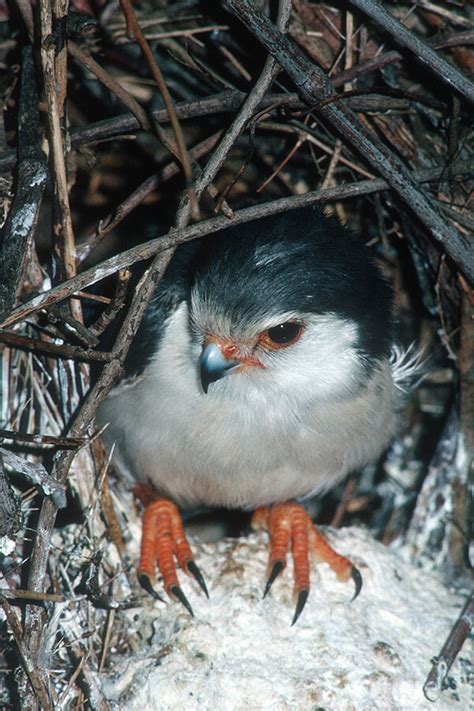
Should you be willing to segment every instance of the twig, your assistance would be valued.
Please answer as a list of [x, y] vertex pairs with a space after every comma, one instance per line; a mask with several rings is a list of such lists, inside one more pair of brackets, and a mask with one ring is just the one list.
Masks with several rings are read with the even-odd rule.
[[431, 2], [428, 0], [418, 0], [418, 5], [427, 11], [427, 12], [436, 14], [453, 24], [456, 25], [468, 28], [472, 28], [472, 19], [460, 15], [455, 12], [450, 11], [449, 9]]
[[439, 655], [433, 662], [432, 668], [427, 678], [423, 687], [424, 696], [431, 702], [437, 701], [441, 693], [443, 684], [453, 663], [474, 626], [474, 595], [471, 595], [466, 604], [460, 616], [454, 625]]
[[[47, 118], [52, 165], [52, 171], [56, 196], [55, 204], [58, 222], [53, 227], [57, 251], [59, 272], [58, 276], [72, 277], [76, 274], [75, 259], [75, 245], [69, 200], [63, 140], [61, 126], [61, 118], [63, 110], [62, 101], [65, 95], [65, 75], [62, 83], [56, 71], [56, 45], [51, 41], [53, 36], [53, 14], [50, 2], [42, 1], [40, 5], [41, 42], [40, 53], [47, 107]], [[81, 310], [79, 302], [72, 302], [71, 311], [77, 320], [81, 321]], [[56, 27], [63, 27], [59, 21]], [[55, 20], [59, 19], [55, 14]]]
[[0, 439], [11, 440], [17, 442], [27, 442], [39, 446], [43, 445], [50, 446], [54, 446], [58, 448], [75, 449], [82, 447], [90, 441], [86, 438], [80, 438], [58, 437], [50, 435], [34, 435], [0, 428]]
[[115, 292], [112, 300], [102, 312], [98, 318], [89, 328], [90, 332], [96, 336], [102, 334], [113, 321], [120, 310], [124, 307], [126, 299], [127, 286], [131, 276], [131, 272], [127, 270], [120, 270], [118, 273], [118, 277]]
[[102, 83], [106, 86], [135, 117], [143, 130], [149, 131], [151, 127], [146, 113], [140, 105], [125, 89], [86, 52], [73, 41], [69, 39], [68, 44], [68, 51], [72, 57], [82, 64]]
[[[80, 260], [83, 261], [104, 237], [113, 229], [154, 191], [162, 184], [176, 175], [180, 171], [175, 162], [172, 162], [167, 165], [157, 174], [150, 177], [134, 190], [123, 202], [104, 218], [100, 222], [97, 228], [85, 239], [85, 243], [80, 252]], [[213, 148], [217, 142], [221, 134], [219, 131], [195, 146], [189, 151], [190, 157], [194, 160], [201, 158]]]
[[167, 147], [179, 160], [183, 168], [189, 198], [194, 219], [198, 219], [199, 215], [198, 204], [192, 183], [192, 169], [183, 134], [171, 97], [159, 66], [149, 45], [143, 34], [136, 17], [130, 0], [120, 0], [120, 5], [126, 20], [127, 28], [127, 34], [134, 36], [146, 60], [163, 99], [176, 141], [176, 147], [169, 141], [161, 129], [156, 125], [158, 135]]
[[425, 225], [436, 241], [438, 241], [460, 269], [469, 279], [474, 281], [474, 254], [469, 240], [455, 229], [444, 219], [431, 199], [420, 190], [414, 181], [413, 177], [402, 161], [374, 134], [369, 133], [353, 112], [342, 106], [332, 102], [334, 90], [325, 73], [314, 64], [310, 62], [300, 49], [284, 35], [279, 33], [262, 11], [249, 0], [226, 0], [225, 5], [245, 24], [282, 66], [295, 84], [301, 98], [326, 120], [331, 127], [335, 130], [379, 172], [418, 219]]
[[8, 313], [14, 304], [22, 281], [29, 251], [32, 247], [34, 229], [37, 221], [43, 194], [47, 180], [46, 158], [39, 145], [38, 101], [33, 70], [32, 51], [30, 46], [23, 50], [20, 98], [20, 107], [18, 113], [18, 183], [15, 196], [7, 219], [0, 236], [0, 315]]
[[474, 83], [466, 77], [455, 67], [440, 56], [422, 39], [411, 32], [387, 11], [381, 3], [373, 0], [349, 0], [349, 2], [360, 10], [376, 24], [388, 33], [397, 44], [408, 49], [420, 63], [424, 65], [426, 69], [435, 74], [441, 81], [461, 94], [468, 101], [474, 104]]
[[[75, 277], [43, 294], [39, 294], [28, 302], [13, 310], [0, 326], [7, 327], [48, 306], [69, 297], [74, 293], [87, 287], [113, 274], [120, 269], [128, 268], [134, 263], [148, 259], [158, 253], [175, 247], [180, 244], [208, 235], [214, 234], [220, 230], [271, 214], [276, 214], [289, 210], [311, 205], [350, 198], [382, 191], [388, 189], [387, 181], [380, 179], [360, 181], [353, 184], [310, 192], [304, 195], [288, 197], [236, 211], [231, 221], [225, 217], [218, 217], [195, 224], [179, 230], [172, 230], [168, 234], [132, 248], [106, 260], [99, 265], [82, 272]], [[445, 169], [438, 168], [421, 171], [414, 176], [421, 182], [430, 182], [443, 176]], [[462, 175], [472, 174], [472, 166], [467, 166], [462, 169], [458, 167], [456, 173]]]
[[[212, 181], [223, 164], [229, 152], [240, 134], [247, 124], [278, 72], [276, 64], [272, 56], [268, 56], [266, 60], [262, 71], [254, 86], [231, 125], [224, 135], [219, 145], [199, 177], [196, 181], [195, 186], [196, 195], [199, 197]], [[291, 0], [280, 0], [277, 23], [280, 31], [285, 32], [291, 11]], [[179, 217], [176, 225], [180, 227], [186, 223], [190, 207], [182, 201]]]
[[54, 593], [48, 593], [32, 592], [28, 590], [18, 589], [8, 589], [0, 588], [0, 599], [3, 597], [15, 599], [42, 602], [63, 602], [67, 599], [62, 595]]
[[121, 531], [113, 503], [109, 485], [108, 471], [113, 453], [112, 450], [107, 457], [102, 442], [98, 439], [94, 439], [93, 446], [93, 453], [96, 466], [101, 473], [100, 480], [99, 497], [101, 509], [104, 517], [109, 536], [116, 547], [121, 559], [123, 559], [125, 552], [125, 545], [122, 538]]
[[5, 466], [25, 477], [41, 490], [44, 496], [50, 496], [57, 508], [64, 508], [66, 504], [65, 486], [56, 481], [55, 478], [48, 473], [42, 464], [31, 462], [4, 448], [0, 448]]
[[[379, 54], [375, 57], [355, 65], [349, 69], [342, 72], [335, 77], [330, 79], [334, 87], [338, 87], [348, 82], [371, 73], [371, 72], [383, 69], [385, 67], [403, 60], [403, 55], [395, 50]], [[470, 30], [461, 32], [453, 33], [448, 36], [443, 38], [438, 36], [432, 38], [427, 42], [432, 49], [438, 49], [454, 47], [461, 45], [472, 45], [474, 42], [474, 31]]]
[[[72, 148], [119, 136], [140, 129], [140, 123], [133, 115], [126, 114], [109, 119], [105, 119], [86, 127], [72, 129], [70, 137]], [[175, 104], [176, 116], [181, 120], [200, 117], [212, 114], [228, 113], [237, 110], [245, 99], [245, 93], [237, 90], [227, 90], [207, 98]], [[345, 83], [399, 61], [403, 58], [399, 52], [391, 51], [365, 61], [331, 78], [331, 83], [335, 88], [342, 87]], [[465, 30], [442, 37], [435, 37], [429, 40], [429, 45], [435, 49], [450, 47], [466, 46], [474, 44], [474, 31]], [[269, 94], [261, 99], [261, 106], [265, 107], [277, 103], [282, 106], [302, 108], [306, 105], [295, 93]], [[0, 159], [0, 173], [10, 171], [14, 168], [16, 160], [15, 150], [9, 150]], [[156, 124], [168, 123], [169, 119], [167, 109], [158, 109], [150, 112]]]
[[2, 453], [0, 449], [0, 537], [5, 536], [12, 536], [20, 530], [21, 505], [9, 481], [4, 468]]
[[53, 711], [52, 703], [47, 688], [46, 682], [39, 670], [37, 666], [33, 661], [27, 646], [23, 640], [23, 632], [16, 612], [4, 597], [0, 595], [0, 603], [4, 611], [7, 621], [15, 640], [23, 666], [29, 679], [34, 692], [41, 706], [42, 711]]
[[11, 347], [36, 353], [43, 353], [53, 357], [88, 362], [107, 362], [110, 358], [110, 354], [108, 353], [91, 349], [83, 349], [77, 346], [65, 345], [60, 345], [46, 341], [32, 338], [13, 332], [0, 330], [0, 343], [3, 343]]

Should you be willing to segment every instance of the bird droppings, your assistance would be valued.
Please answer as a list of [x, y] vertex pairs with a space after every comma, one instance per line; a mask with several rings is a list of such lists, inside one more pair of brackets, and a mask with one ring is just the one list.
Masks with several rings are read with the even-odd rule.
[[370, 534], [360, 529], [327, 530], [326, 534], [338, 551], [353, 558], [363, 570], [364, 586], [358, 599], [351, 604], [352, 583], [340, 583], [326, 564], [312, 566], [312, 589], [303, 613], [294, 628], [290, 626], [294, 608], [291, 565], [279, 576], [265, 600], [261, 600], [267, 571], [267, 536], [253, 533], [248, 538], [224, 540], [216, 544], [193, 544], [197, 563], [205, 576], [211, 597], [207, 599], [193, 580], [180, 573], [180, 583], [196, 614], [192, 619], [178, 602], [163, 603], [146, 600], [136, 620], [136, 609], [130, 615], [131, 625], [143, 632], [149, 625], [154, 630], [134, 655], [110, 654], [107, 671], [102, 675], [103, 692], [116, 708], [130, 711], [156, 708], [169, 709], [237, 711], [245, 709], [324, 709], [328, 711], [466, 711], [471, 693], [468, 674], [459, 657], [449, 673], [453, 683], [443, 692], [435, 707], [423, 697], [422, 687], [430, 668], [430, 660], [440, 649], [460, 611], [464, 600], [446, 589], [436, 575], [411, 566], [394, 551], [373, 540]]

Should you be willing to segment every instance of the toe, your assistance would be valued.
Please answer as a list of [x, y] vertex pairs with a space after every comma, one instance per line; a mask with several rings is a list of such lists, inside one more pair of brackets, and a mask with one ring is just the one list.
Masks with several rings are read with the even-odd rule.
[[176, 561], [183, 570], [193, 576], [208, 597], [208, 591], [202, 574], [194, 561], [191, 549], [186, 538], [184, 529], [178, 509], [172, 502], [164, 498], [157, 498], [146, 506], [143, 519], [141, 554], [138, 572], [139, 580], [144, 589], [154, 596], [160, 599], [155, 589], [155, 573], [157, 567], [162, 576], [164, 588], [170, 597], [180, 601], [192, 616], [193, 611], [179, 584], [176, 567]]

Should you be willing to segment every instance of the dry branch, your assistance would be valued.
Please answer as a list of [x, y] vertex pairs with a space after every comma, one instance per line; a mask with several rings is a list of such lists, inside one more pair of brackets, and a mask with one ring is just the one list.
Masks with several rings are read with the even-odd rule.
[[423, 688], [424, 694], [428, 700], [434, 702], [439, 699], [443, 686], [445, 680], [454, 661], [474, 627], [474, 596], [471, 595], [466, 604], [460, 616], [453, 627], [440, 653], [435, 660]]
[[470, 280], [474, 281], [474, 256], [471, 244], [465, 236], [457, 231], [442, 217], [434, 203], [419, 189], [410, 173], [394, 152], [390, 152], [382, 141], [373, 134], [368, 133], [354, 113], [334, 102], [334, 90], [329, 80], [322, 70], [310, 62], [300, 50], [274, 27], [267, 17], [248, 0], [227, 0], [225, 5], [254, 33], [257, 38], [275, 58], [292, 79], [301, 98], [352, 146], [389, 184], [418, 219], [423, 223], [430, 233], [443, 247], [459, 268]]
[[438, 55], [428, 44], [407, 29], [383, 7], [380, 2], [372, 0], [349, 0], [351, 4], [360, 10], [390, 35], [396, 44], [410, 50], [416, 60], [431, 72], [435, 74], [440, 81], [455, 89], [466, 100], [474, 104], [474, 84], [451, 64]]
[[[212, 234], [229, 226], [243, 223], [270, 214], [276, 214], [291, 209], [364, 195], [388, 189], [387, 183], [382, 178], [357, 182], [351, 185], [329, 188], [308, 193], [302, 196], [294, 196], [243, 209], [235, 212], [231, 221], [225, 217], [217, 217], [179, 230], [173, 230], [168, 234], [137, 246], [106, 260], [96, 267], [91, 268], [44, 294], [38, 295], [22, 306], [12, 311], [0, 326], [5, 328], [24, 319], [34, 313], [64, 299], [118, 271], [139, 262], [148, 259], [156, 254], [173, 248], [188, 241]], [[444, 171], [437, 169], [420, 172], [419, 178], [420, 182], [429, 182], [442, 176]], [[473, 174], [470, 166], [459, 174]]]
[[39, 144], [38, 100], [35, 83], [31, 47], [26, 47], [23, 52], [20, 101], [20, 110], [18, 114], [18, 176], [15, 197], [0, 237], [0, 317], [10, 311], [16, 300], [21, 287], [29, 251], [32, 245], [34, 231], [47, 178], [46, 160]]

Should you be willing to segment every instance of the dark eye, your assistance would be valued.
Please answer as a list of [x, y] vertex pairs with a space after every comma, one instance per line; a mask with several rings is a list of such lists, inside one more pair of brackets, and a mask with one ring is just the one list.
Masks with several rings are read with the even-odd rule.
[[296, 340], [301, 335], [303, 328], [302, 324], [297, 322], [289, 321], [270, 328], [265, 332], [270, 343], [274, 344], [278, 346], [288, 345]]

